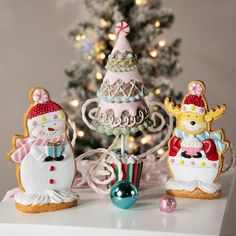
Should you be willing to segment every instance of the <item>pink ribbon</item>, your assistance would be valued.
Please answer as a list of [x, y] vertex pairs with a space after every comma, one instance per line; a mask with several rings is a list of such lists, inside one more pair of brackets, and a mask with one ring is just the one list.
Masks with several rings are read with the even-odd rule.
[[12, 189], [8, 191], [7, 191], [4, 197], [1, 201], [1, 202], [5, 202], [10, 199], [14, 197], [16, 194], [20, 192], [20, 189], [17, 187]]
[[[168, 171], [165, 170], [167, 169], [162, 166], [164, 165], [161, 165], [160, 160], [156, 160], [155, 155], [153, 154], [148, 154], [147, 157], [143, 160], [143, 169], [141, 177], [141, 180], [145, 182], [154, 181], [161, 184], [165, 184], [167, 180]], [[164, 163], [165, 163], [165, 161], [161, 162]]]

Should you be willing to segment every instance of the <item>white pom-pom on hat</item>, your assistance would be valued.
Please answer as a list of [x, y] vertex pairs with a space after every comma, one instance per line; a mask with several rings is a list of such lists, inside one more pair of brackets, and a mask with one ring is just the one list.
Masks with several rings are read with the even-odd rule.
[[194, 95], [201, 96], [203, 93], [204, 89], [202, 84], [196, 81], [193, 81], [195, 82], [190, 83], [188, 87], [189, 89], [189, 93]]
[[129, 26], [125, 21], [122, 21], [118, 23], [115, 27], [115, 32], [117, 35], [118, 36], [122, 35], [122, 34], [126, 36], [128, 35], [130, 31], [130, 27]]
[[39, 89], [35, 89], [33, 93], [32, 94], [32, 99], [35, 103], [36, 104], [41, 103], [41, 104], [46, 102], [49, 101], [49, 96], [46, 90], [45, 90], [41, 88]]

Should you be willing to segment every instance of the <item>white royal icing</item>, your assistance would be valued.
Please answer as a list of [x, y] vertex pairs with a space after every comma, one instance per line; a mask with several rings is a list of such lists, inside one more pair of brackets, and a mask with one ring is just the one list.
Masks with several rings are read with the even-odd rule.
[[181, 147], [192, 148], [202, 148], [203, 145], [201, 141], [200, 141], [196, 138], [193, 136], [191, 135], [186, 138], [182, 140], [184, 141], [181, 142]]
[[169, 156], [168, 161], [171, 172], [174, 178], [169, 180], [166, 184], [167, 189], [171, 189], [191, 191], [198, 187], [204, 191], [204, 192], [211, 193], [218, 191], [220, 189], [220, 185], [217, 183], [215, 183], [216, 178], [218, 175], [220, 163], [219, 160], [213, 161], [208, 160], [204, 151], [201, 151], [202, 157], [200, 158], [185, 158], [181, 156], [181, 152], [184, 151], [180, 149], [176, 156]]
[[221, 185], [218, 182], [214, 183], [206, 183], [199, 180], [186, 181], [176, 180], [172, 178], [168, 180], [165, 187], [166, 187], [166, 190], [183, 190], [192, 192], [193, 191], [197, 188], [198, 188], [207, 193], [212, 194], [216, 192], [221, 189]]
[[23, 205], [34, 205], [53, 204], [51, 203], [56, 204], [68, 202], [71, 202], [78, 199], [78, 194], [69, 190], [58, 191], [52, 190], [48, 190], [43, 193], [39, 194], [35, 193], [21, 192], [16, 194], [15, 197], [15, 201]]
[[218, 174], [219, 168], [219, 164], [220, 166], [219, 160], [215, 161], [211, 161], [207, 159], [205, 153], [201, 150], [202, 158], [185, 158], [181, 156], [181, 154], [182, 150], [180, 150], [177, 155], [178, 156], [172, 157], [171, 155], [168, 159], [169, 166], [173, 175], [176, 180], [188, 181], [199, 180], [206, 183], [214, 183], [215, 180]]
[[[123, 156], [120, 154], [116, 154], [118, 159], [124, 164], [134, 164], [138, 162], [140, 162], [140, 161], [137, 156], [133, 155], [134, 154], [128, 155], [130, 154], [124, 154], [124, 156]], [[113, 163], [114, 163], [114, 159], [110, 157], [108, 157], [106, 161], [106, 162], [110, 164]]]
[[[71, 187], [74, 178], [75, 172], [75, 165], [73, 152], [71, 147], [68, 141], [65, 145], [65, 149], [64, 154], [65, 159], [61, 161], [56, 161], [44, 162], [41, 158], [41, 160], [36, 159], [34, 153], [30, 150], [21, 163], [20, 169], [20, 173], [21, 183], [25, 191], [29, 193], [43, 193], [48, 190], [53, 190], [62, 191]], [[37, 146], [41, 152], [46, 157], [45, 146]], [[54, 171], [50, 171], [50, 166], [54, 167]], [[53, 179], [54, 183], [50, 185], [50, 179]]]

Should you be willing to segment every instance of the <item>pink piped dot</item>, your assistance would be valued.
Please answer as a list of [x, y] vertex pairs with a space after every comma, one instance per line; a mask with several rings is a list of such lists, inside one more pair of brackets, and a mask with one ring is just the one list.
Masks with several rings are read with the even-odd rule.
[[170, 162], [173, 163], [176, 161], [174, 159], [170, 159]]
[[53, 115], [53, 119], [57, 119], [58, 117], [58, 115]]
[[203, 113], [204, 113], [204, 108], [200, 108], [200, 112]]
[[34, 125], [32, 126], [34, 126], [38, 125], [37, 124], [36, 120], [35, 122], [34, 120], [32, 124]]
[[213, 167], [217, 167], [217, 164], [215, 163], [213, 163]]
[[193, 161], [191, 161], [191, 165], [195, 165], [195, 162]]

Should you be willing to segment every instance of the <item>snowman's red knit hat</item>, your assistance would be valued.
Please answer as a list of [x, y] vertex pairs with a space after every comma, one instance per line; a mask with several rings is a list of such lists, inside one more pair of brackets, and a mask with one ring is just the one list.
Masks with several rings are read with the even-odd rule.
[[30, 130], [45, 122], [58, 119], [64, 119], [64, 115], [62, 107], [56, 103], [50, 100], [48, 92], [45, 89], [41, 88], [35, 88], [31, 94], [30, 100], [34, 103], [30, 110], [29, 111], [26, 117], [27, 119], [27, 125], [29, 130]]
[[195, 82], [191, 82], [188, 87], [189, 89], [189, 94], [186, 95], [183, 101], [182, 107], [182, 111], [186, 112], [190, 111], [194, 112], [198, 112], [202, 114], [206, 113], [205, 112], [205, 103], [204, 99], [202, 95], [204, 91], [203, 90], [204, 88], [200, 81], [193, 81]]
[[34, 106], [32, 107], [28, 113], [27, 118], [30, 119], [34, 118], [34, 117], [42, 115], [47, 113], [54, 112], [60, 110], [62, 110], [61, 106], [54, 102], [50, 100], [49, 96], [47, 91], [43, 89], [35, 89], [32, 94], [32, 101], [34, 102]]

